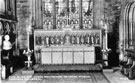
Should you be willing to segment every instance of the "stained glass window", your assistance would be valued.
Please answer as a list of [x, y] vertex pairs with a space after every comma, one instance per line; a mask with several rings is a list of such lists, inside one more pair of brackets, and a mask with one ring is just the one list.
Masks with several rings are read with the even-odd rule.
[[53, 0], [43, 0], [42, 5], [43, 21], [43, 28], [46, 29], [53, 29]]
[[93, 26], [93, 0], [43, 0], [42, 4], [43, 20], [43, 28], [46, 29], [56, 29], [54, 28], [59, 29], [69, 28], [76, 29], [91, 29]]
[[5, 10], [5, 0], [0, 0], [0, 14], [4, 14]]
[[82, 11], [83, 25], [83, 29], [91, 29], [93, 25], [93, 0], [82, 0]]
[[80, 4], [80, 0], [69, 0], [69, 23], [72, 29], [79, 29], [80, 28], [79, 23], [80, 23], [79, 20], [79, 12]]
[[55, 1], [56, 13], [56, 28], [59, 29], [65, 28], [67, 24], [67, 15], [68, 17], [67, 12], [67, 0], [57, 0]]

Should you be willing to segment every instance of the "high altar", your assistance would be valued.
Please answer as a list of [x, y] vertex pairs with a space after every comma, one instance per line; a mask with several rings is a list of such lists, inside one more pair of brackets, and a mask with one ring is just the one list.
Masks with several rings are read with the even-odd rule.
[[[96, 55], [95, 51], [95, 47], [100, 47], [98, 48], [102, 49], [102, 30], [96, 27], [95, 28], [93, 24], [94, 20], [94, 15], [93, 10], [94, 0], [42, 0], [41, 6], [41, 16], [42, 16], [40, 20], [42, 20], [41, 25], [43, 26], [34, 29], [34, 47], [35, 53], [36, 63], [47, 64], [95, 64], [96, 60], [96, 56], [100, 56], [99, 57], [102, 55]], [[41, 23], [39, 22], [38, 22], [39, 24]]]

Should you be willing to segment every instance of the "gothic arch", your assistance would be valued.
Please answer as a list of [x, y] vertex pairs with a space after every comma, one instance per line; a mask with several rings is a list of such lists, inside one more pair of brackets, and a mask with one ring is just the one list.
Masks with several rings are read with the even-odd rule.
[[133, 1], [134, 0], [130, 0], [125, 3], [127, 4], [123, 4], [123, 6], [121, 14], [121, 21], [120, 25], [119, 29], [120, 27], [119, 32], [120, 33], [119, 35], [120, 41], [119, 39], [120, 43], [119, 42], [120, 46], [119, 49], [120, 47], [120, 56], [123, 55], [126, 49], [135, 49], [135, 0]]
[[5, 25], [5, 34], [9, 34], [10, 32], [10, 24], [7, 22]]
[[124, 12], [125, 16], [124, 14], [124, 21], [123, 19], [124, 23], [124, 26], [123, 24], [124, 28], [123, 26], [124, 30], [124, 35], [125, 39], [124, 37], [125, 41], [124, 42], [125, 48], [131, 48], [129, 47], [133, 45], [133, 40], [134, 38], [133, 37], [134, 27], [135, 29], [134, 24], [135, 20], [134, 22], [135, 15], [134, 14], [135, 10], [134, 12], [135, 8], [135, 2], [131, 2], [127, 4], [124, 10], [126, 10]]
[[2, 35], [4, 31], [2, 22], [0, 22], [0, 35]]

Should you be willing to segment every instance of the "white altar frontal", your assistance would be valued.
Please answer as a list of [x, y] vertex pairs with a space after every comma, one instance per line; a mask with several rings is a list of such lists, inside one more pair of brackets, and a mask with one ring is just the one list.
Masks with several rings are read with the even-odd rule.
[[41, 53], [41, 63], [44, 64], [94, 64], [95, 62], [95, 60], [94, 47], [90, 47], [76, 46], [63, 46], [61, 47], [56, 47], [46, 48], [42, 48]]

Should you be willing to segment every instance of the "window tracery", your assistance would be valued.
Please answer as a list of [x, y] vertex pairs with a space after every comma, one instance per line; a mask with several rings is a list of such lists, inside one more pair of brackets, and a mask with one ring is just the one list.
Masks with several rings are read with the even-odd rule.
[[42, 0], [42, 9], [43, 25], [43, 29], [47, 30], [52, 29], [62, 29], [66, 28], [79, 29], [89, 29], [93, 28], [93, 0]]

